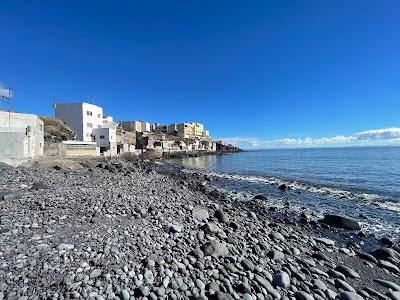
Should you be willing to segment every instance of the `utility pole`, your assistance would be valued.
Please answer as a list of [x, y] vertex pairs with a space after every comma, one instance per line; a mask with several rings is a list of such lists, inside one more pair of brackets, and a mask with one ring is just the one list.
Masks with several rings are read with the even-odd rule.
[[11, 127], [11, 84], [9, 80], [8, 96], [9, 112], [9, 127]]

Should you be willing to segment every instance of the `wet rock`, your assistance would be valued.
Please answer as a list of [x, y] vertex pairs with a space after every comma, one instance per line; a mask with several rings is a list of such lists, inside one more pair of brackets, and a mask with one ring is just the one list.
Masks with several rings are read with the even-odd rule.
[[382, 244], [386, 245], [384, 246], [388, 246], [390, 247], [394, 245], [394, 243], [392, 239], [388, 237], [382, 237], [381, 240]]
[[360, 250], [355, 253], [361, 258], [373, 263], [378, 263], [378, 260], [373, 256], [372, 255]]
[[360, 224], [356, 221], [352, 219], [346, 217], [335, 215], [325, 215], [321, 222], [328, 225], [339, 228], [351, 230], [361, 230], [362, 228]]
[[371, 254], [375, 257], [375, 258], [383, 260], [393, 260], [395, 261], [400, 260], [400, 254], [396, 251], [393, 249], [385, 247], [373, 251]]
[[289, 188], [289, 186], [285, 184], [282, 184], [277, 187], [282, 191], [287, 191]]
[[253, 197], [254, 200], [258, 200], [267, 201], [268, 199], [267, 197], [261, 194], [257, 195]]

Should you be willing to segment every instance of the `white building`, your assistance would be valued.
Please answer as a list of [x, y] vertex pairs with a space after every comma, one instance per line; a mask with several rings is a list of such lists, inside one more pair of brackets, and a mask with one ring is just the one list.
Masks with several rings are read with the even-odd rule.
[[151, 124], [148, 122], [144, 121], [140, 121], [141, 128], [141, 132], [150, 132], [151, 130]]
[[118, 124], [114, 122], [112, 117], [110, 116], [104, 116], [103, 119], [103, 123], [101, 127], [104, 128], [111, 128], [116, 130]]
[[44, 125], [42, 120], [36, 115], [2, 111], [0, 109], [0, 161], [10, 164], [15, 165], [25, 162], [34, 157], [43, 155], [44, 143]]
[[92, 141], [92, 130], [95, 128], [101, 128], [104, 122], [103, 115], [103, 109], [100, 107], [92, 104], [81, 102], [83, 103], [57, 103], [55, 106], [55, 117], [62, 120], [66, 123], [75, 131], [76, 131], [78, 140], [89, 142]]
[[93, 139], [96, 143], [98, 145], [96, 146], [100, 148], [100, 154], [102, 154], [106, 156], [113, 156], [117, 154], [117, 144], [116, 129], [112, 128], [104, 127], [106, 128], [97, 128], [93, 129]]

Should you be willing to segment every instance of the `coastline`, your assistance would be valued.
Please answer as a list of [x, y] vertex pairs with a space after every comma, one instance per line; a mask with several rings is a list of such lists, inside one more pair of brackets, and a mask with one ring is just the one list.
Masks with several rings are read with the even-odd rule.
[[[386, 280], [393, 283], [399, 282], [399, 248], [380, 245], [380, 250], [370, 255], [361, 250], [369, 237], [354, 238], [358, 232], [333, 229], [323, 224], [294, 222], [284, 213], [268, 211], [262, 196], [243, 201], [208, 186], [211, 178], [199, 172], [185, 173], [178, 167], [160, 170], [152, 161], [94, 160], [75, 160], [65, 164], [14, 168], [1, 166], [0, 188], [9, 190], [9, 197], [0, 202], [1, 213], [0, 260], [4, 267], [0, 271], [0, 277], [4, 283], [0, 285], [0, 291], [6, 299], [37, 294], [55, 298], [76, 298], [103, 299], [117, 297], [127, 300], [131, 297], [155, 299], [159, 298], [238, 299], [268, 299], [290, 297], [298, 299], [335, 299], [336, 295], [342, 299], [394, 299], [396, 285], [373, 280]], [[357, 293], [363, 298], [349, 298], [348, 291]]]

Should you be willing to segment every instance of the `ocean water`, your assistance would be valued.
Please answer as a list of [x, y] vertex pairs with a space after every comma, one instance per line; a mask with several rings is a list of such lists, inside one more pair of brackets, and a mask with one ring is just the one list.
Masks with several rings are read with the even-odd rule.
[[[400, 147], [362, 147], [358, 148], [278, 149], [251, 151], [235, 154], [207, 156], [192, 158], [173, 159], [169, 162], [181, 164], [188, 169], [200, 169], [210, 174], [214, 179], [211, 184], [228, 191], [235, 191], [244, 197], [249, 197], [255, 194], [264, 194], [269, 199], [266, 205], [283, 206], [289, 202], [293, 210], [304, 211], [313, 214], [315, 218], [321, 217], [324, 213], [331, 213], [343, 215], [356, 219], [361, 222], [366, 230], [378, 236], [391, 236], [398, 240], [400, 236]], [[290, 190], [286, 192], [281, 192], [277, 186], [284, 183], [289, 186]]]

